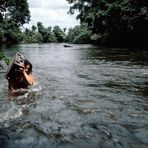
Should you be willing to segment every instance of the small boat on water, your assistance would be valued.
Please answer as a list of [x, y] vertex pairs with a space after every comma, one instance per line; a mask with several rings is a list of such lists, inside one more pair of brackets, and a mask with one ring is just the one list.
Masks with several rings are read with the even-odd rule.
[[62, 46], [67, 47], [72, 47], [69, 45], [63, 44], [65, 45]]

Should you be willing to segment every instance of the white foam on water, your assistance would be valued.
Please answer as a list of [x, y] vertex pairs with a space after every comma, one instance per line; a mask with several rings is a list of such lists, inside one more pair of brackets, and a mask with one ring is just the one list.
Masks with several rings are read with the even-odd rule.
[[[10, 96], [7, 108], [8, 108], [6, 111], [6, 108], [0, 112], [0, 123], [7, 123], [9, 126], [9, 121], [11, 121], [21, 117], [23, 115], [23, 111], [29, 106], [28, 101], [29, 103], [28, 98], [29, 100], [33, 98], [36, 97], [36, 93], [37, 95], [39, 91], [39, 94], [42, 89], [43, 88], [36, 83], [33, 87], [31, 87], [28, 89], [20, 89], [15, 91], [16, 95], [12, 96]], [[2, 84], [0, 84], [0, 88], [2, 88], [5, 86]], [[18, 104], [19, 100], [21, 102], [22, 100], [23, 104], [22, 103]], [[31, 93], [35, 94], [35, 95], [35, 96], [33, 95], [30, 96], [30, 94], [33, 94]], [[8, 99], [7, 100], [8, 102]]]
[[42, 87], [40, 86], [36, 86], [38, 87], [34, 87], [31, 89], [33, 92], [37, 92], [42, 90]]
[[13, 106], [5, 112], [1, 113], [0, 116], [0, 122], [4, 122], [7, 121], [21, 117], [23, 113], [24, 107], [20, 106], [17, 106], [15, 105]]

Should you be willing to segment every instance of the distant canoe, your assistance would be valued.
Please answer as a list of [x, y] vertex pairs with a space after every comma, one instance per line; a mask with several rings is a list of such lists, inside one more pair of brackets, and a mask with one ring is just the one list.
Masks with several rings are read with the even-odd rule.
[[69, 45], [62, 45], [65, 47], [72, 47]]

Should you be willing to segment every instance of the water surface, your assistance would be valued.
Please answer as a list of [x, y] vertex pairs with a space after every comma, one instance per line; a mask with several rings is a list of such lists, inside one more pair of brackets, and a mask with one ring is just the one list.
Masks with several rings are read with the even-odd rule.
[[116, 49], [100, 47], [95, 47], [91, 45], [72, 45], [68, 48], [64, 48], [63, 44], [20, 44], [10, 47], [4, 47], [1, 49], [10, 59], [14, 56], [16, 52], [22, 53], [26, 58], [32, 62], [33, 66], [33, 74], [37, 82], [36, 85], [28, 89], [26, 93], [15, 97], [13, 96], [8, 96], [7, 83], [6, 79], [4, 78], [5, 70], [1, 68], [0, 73], [0, 136], [1, 146], [11, 148], [34, 147], [38, 148], [42, 147], [61, 148], [80, 148], [84, 147], [89, 148], [108, 148], [112, 147], [127, 148], [144, 148], [148, 147], [148, 61], [148, 51], [135, 51], [128, 49]]

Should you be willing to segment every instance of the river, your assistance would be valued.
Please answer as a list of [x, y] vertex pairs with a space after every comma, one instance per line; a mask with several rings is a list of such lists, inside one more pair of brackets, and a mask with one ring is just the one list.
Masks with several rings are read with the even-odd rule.
[[5, 73], [4, 69], [0, 69], [0, 147], [9, 148], [74, 148], [144, 148], [148, 147], [148, 51], [136, 51], [128, 49], [117, 49], [113, 48], [97, 47], [90, 45], [71, 45], [71, 47], [64, 47], [62, 43], [56, 44], [20, 44], [9, 47], [4, 47], [0, 49], [10, 59], [18, 52], [22, 53], [33, 65], [33, 74], [36, 80], [36, 85], [28, 89], [26, 93], [18, 96], [8, 96], [8, 85], [7, 81], [4, 77]]

